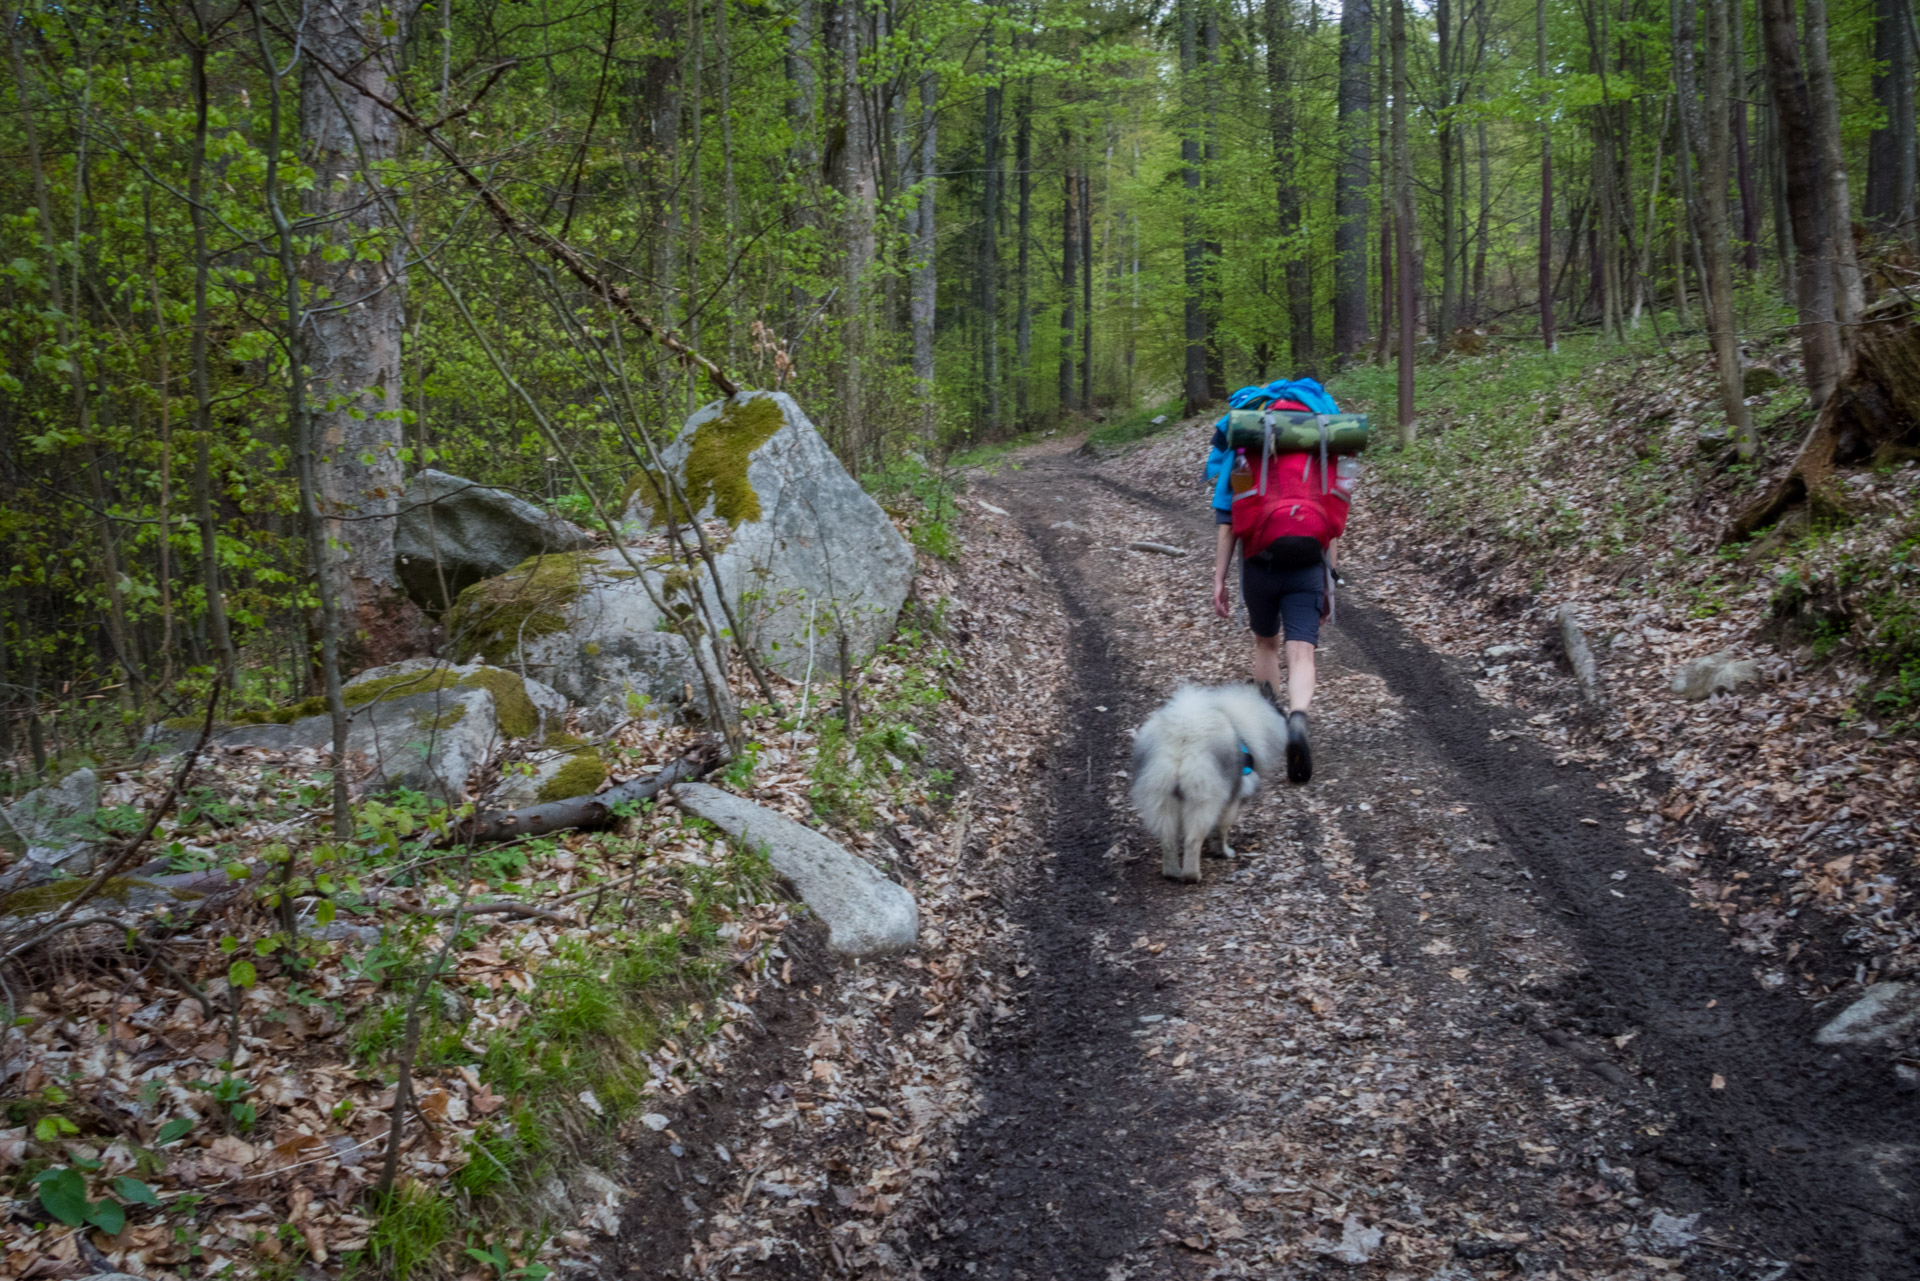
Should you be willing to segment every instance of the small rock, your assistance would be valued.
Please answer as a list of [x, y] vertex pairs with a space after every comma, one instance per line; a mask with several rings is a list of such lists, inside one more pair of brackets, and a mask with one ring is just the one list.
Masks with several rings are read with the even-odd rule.
[[1664, 1255], [1682, 1251], [1699, 1239], [1699, 1234], [1694, 1230], [1700, 1218], [1698, 1213], [1682, 1216], [1675, 1216], [1656, 1210], [1649, 1224], [1641, 1234], [1650, 1248]]
[[649, 1129], [656, 1132], [664, 1130], [670, 1125], [670, 1118], [662, 1114], [656, 1113], [649, 1113], [643, 1115], [640, 1119]]
[[1531, 652], [1531, 647], [1519, 644], [1496, 644], [1482, 651], [1482, 657], [1490, 663], [1497, 663], [1522, 657]]
[[830, 949], [853, 956], [877, 955], [909, 948], [916, 942], [919, 921], [917, 905], [909, 892], [830, 839], [778, 813], [701, 783], [677, 785], [672, 792], [684, 810], [715, 824], [737, 840], [764, 847], [775, 872], [793, 884], [803, 902], [828, 926]]
[[1749, 367], [1744, 371], [1743, 386], [1743, 397], [1749, 397], [1771, 391], [1781, 386], [1784, 380], [1780, 372], [1768, 365], [1758, 364]]
[[379, 941], [383, 932], [379, 926], [358, 925], [345, 921], [336, 920], [324, 926], [317, 926], [301, 931], [305, 939], [320, 941], [341, 941], [369, 947]]
[[1358, 1215], [1350, 1214], [1345, 1218], [1341, 1240], [1337, 1243], [1324, 1243], [1316, 1247], [1317, 1251], [1338, 1261], [1352, 1265], [1360, 1265], [1369, 1262], [1384, 1240], [1384, 1233], [1378, 1228], [1367, 1227]]
[[1688, 701], [1701, 701], [1718, 692], [1728, 692], [1759, 678], [1758, 664], [1752, 660], [1739, 658], [1729, 649], [1684, 663], [1675, 673], [1670, 684], [1671, 692]]
[[1849, 1005], [1815, 1034], [1817, 1044], [1864, 1046], [1891, 1043], [1920, 1028], [1920, 986], [1903, 982], [1884, 981], [1869, 987], [1864, 995]]
[[1699, 452], [1705, 455], [1719, 454], [1730, 442], [1729, 433], [1723, 428], [1714, 427], [1700, 430], [1696, 434], [1696, 444]]
[[1169, 421], [1168, 415], [1161, 415], [1157, 415], [1150, 420], [1150, 425], [1155, 427], [1163, 425]]

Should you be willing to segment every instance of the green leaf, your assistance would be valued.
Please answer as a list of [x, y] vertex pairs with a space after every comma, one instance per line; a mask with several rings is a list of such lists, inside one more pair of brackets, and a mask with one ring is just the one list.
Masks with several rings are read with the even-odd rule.
[[322, 899], [317, 905], [315, 911], [315, 917], [317, 924], [324, 928], [335, 920], [336, 908], [334, 902], [330, 899]]
[[253, 987], [257, 981], [257, 972], [251, 961], [241, 959], [233, 962], [229, 969], [228, 980], [235, 987], [244, 989]]
[[149, 1185], [140, 1180], [123, 1175], [115, 1177], [112, 1181], [112, 1186], [116, 1194], [128, 1202], [136, 1204], [157, 1206], [159, 1202], [157, 1196]]
[[191, 1132], [195, 1124], [193, 1120], [182, 1118], [176, 1118], [166, 1122], [161, 1128], [155, 1140], [156, 1147], [163, 1147], [179, 1140]]
[[84, 1181], [79, 1173], [71, 1169], [60, 1168], [41, 1172], [34, 1180], [39, 1183], [39, 1200], [44, 1209], [58, 1221], [72, 1227], [79, 1227], [85, 1222], [90, 1208]]
[[35, 1125], [35, 1138], [42, 1142], [52, 1142], [64, 1135], [78, 1134], [78, 1127], [68, 1119], [57, 1115], [49, 1115], [41, 1118]]
[[104, 1199], [91, 1204], [85, 1219], [109, 1235], [118, 1235], [125, 1227], [125, 1209], [117, 1202], [110, 1199]]

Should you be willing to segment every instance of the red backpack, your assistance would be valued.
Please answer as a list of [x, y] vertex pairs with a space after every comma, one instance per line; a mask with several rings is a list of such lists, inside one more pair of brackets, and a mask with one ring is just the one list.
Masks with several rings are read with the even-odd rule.
[[[1232, 491], [1232, 527], [1246, 560], [1262, 559], [1278, 568], [1297, 568], [1320, 563], [1327, 546], [1344, 532], [1356, 469], [1351, 458], [1328, 459], [1313, 453], [1276, 453], [1270, 456], [1244, 449], [1237, 451], [1230, 483]], [[1284, 397], [1259, 408], [1312, 412], [1306, 405]]]

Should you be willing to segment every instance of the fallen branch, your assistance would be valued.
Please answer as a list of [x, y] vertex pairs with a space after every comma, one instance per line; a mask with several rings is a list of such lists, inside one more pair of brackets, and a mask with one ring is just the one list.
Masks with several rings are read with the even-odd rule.
[[672, 784], [700, 779], [722, 763], [723, 753], [710, 743], [665, 766], [655, 774], [623, 783], [596, 794], [584, 795], [510, 811], [487, 811], [455, 824], [438, 843], [442, 848], [465, 843], [488, 843], [568, 829], [591, 830], [608, 828], [617, 821], [616, 806], [646, 800]]
[[[515, 901], [501, 901], [466, 906], [463, 912], [467, 916], [498, 914], [516, 918], [534, 918], [551, 920], [571, 925], [578, 923], [574, 918], [564, 913]], [[413, 914], [434, 918], [443, 918], [463, 914], [459, 907], [444, 907], [418, 910]]]
[[1128, 550], [1156, 553], [1176, 557], [1183, 557], [1190, 554], [1188, 550], [1167, 544], [1150, 541], [1135, 541], [1127, 544]]

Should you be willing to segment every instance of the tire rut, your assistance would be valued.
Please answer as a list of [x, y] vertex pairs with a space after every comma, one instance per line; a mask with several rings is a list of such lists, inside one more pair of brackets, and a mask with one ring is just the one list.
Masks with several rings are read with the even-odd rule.
[[[1196, 1102], [1155, 1083], [1142, 1071], [1134, 1038], [1142, 1015], [1167, 1014], [1152, 967], [1113, 963], [1112, 954], [1161, 915], [1156, 898], [1139, 892], [1146, 875], [1110, 857], [1132, 820], [1108, 804], [1108, 785], [1131, 749], [1125, 730], [1152, 709], [1122, 660], [1072, 550], [1048, 528], [1028, 486], [995, 484], [991, 491], [1014, 511], [1039, 553], [1070, 624], [1070, 679], [1059, 738], [1051, 754], [1049, 850], [1015, 909], [1026, 964], [1017, 1022], [991, 1045], [983, 1080], [984, 1108], [960, 1141], [958, 1160], [946, 1180], [938, 1239], [920, 1242], [920, 1253], [938, 1257], [925, 1274], [1003, 1279], [1105, 1277], [1115, 1263], [1155, 1240], [1158, 1221], [1188, 1172], [1181, 1155], [1161, 1137], [1196, 1115]], [[1172, 1265], [1158, 1274], [1181, 1275]]]

